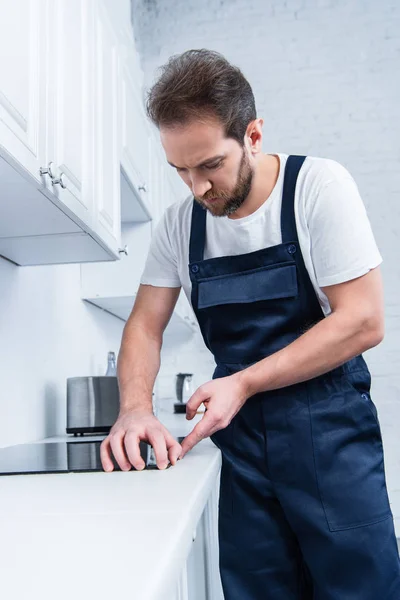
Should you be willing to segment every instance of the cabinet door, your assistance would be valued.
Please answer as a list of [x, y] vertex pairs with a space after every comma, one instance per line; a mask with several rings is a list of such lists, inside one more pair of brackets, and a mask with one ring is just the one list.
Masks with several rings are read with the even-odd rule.
[[118, 43], [102, 4], [97, 2], [95, 12], [95, 96], [94, 101], [95, 125], [94, 182], [95, 204], [95, 228], [98, 234], [117, 252], [121, 242], [120, 158], [121, 154], [120, 147], [121, 143], [120, 128], [120, 71], [118, 53]]
[[188, 586], [187, 571], [186, 566], [182, 570], [179, 578], [175, 596], [174, 600], [191, 600], [191, 597], [189, 595]]
[[122, 152], [121, 163], [128, 178], [139, 194], [142, 200], [147, 204], [150, 190], [150, 127], [145, 114], [140, 95], [140, 89], [136, 87], [125, 64], [122, 71], [122, 120], [121, 124], [122, 128]]
[[166, 181], [165, 168], [157, 142], [151, 136], [149, 152], [150, 157], [149, 166], [150, 164], [149, 179], [150, 183], [149, 188], [149, 192], [152, 216], [152, 225], [154, 230], [162, 216], [166, 207], [164, 205], [163, 198], [165, 194], [165, 179]]
[[47, 162], [52, 162], [55, 176], [59, 177], [61, 172], [64, 188], [60, 184], [52, 185], [51, 177], [46, 178], [47, 185], [64, 205], [85, 224], [91, 227], [93, 218], [92, 156], [93, 152], [92, 97], [91, 74], [93, 70], [91, 62], [92, 56], [93, 5], [91, 0], [59, 0], [48, 2], [48, 37], [50, 41], [48, 98], [49, 104], [47, 138]]
[[188, 600], [214, 600], [214, 596], [208, 596], [207, 568], [205, 552], [206, 554], [207, 543], [204, 534], [203, 516], [199, 522], [194, 533], [192, 546], [186, 564], [188, 596]]
[[9, 153], [40, 182], [39, 170], [44, 160], [45, 134], [44, 119], [46, 114], [45, 97], [45, 64], [46, 46], [45, 29], [46, 13], [44, 0], [0, 0], [0, 154]]

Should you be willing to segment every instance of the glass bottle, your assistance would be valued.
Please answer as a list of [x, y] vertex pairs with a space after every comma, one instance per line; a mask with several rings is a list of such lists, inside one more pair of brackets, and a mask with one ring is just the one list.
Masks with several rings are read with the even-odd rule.
[[116, 359], [115, 354], [113, 351], [109, 351], [111, 352], [108, 352], [108, 358], [107, 369], [105, 375], [108, 376], [117, 376], [116, 363]]

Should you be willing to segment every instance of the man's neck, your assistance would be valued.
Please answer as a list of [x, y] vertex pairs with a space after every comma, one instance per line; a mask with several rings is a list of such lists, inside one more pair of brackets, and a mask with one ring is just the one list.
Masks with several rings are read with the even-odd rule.
[[276, 155], [260, 153], [257, 156], [250, 193], [240, 208], [231, 215], [229, 215], [229, 219], [237, 219], [245, 217], [255, 212], [270, 196], [276, 184], [279, 175], [280, 165], [280, 158]]

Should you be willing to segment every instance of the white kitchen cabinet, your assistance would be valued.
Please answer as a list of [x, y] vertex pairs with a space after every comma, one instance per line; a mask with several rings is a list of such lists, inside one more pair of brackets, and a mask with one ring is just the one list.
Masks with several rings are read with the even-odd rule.
[[118, 48], [116, 37], [102, 8], [102, 2], [73, 0], [18, 0], [12, 3], [0, 0], [0, 174], [0, 254], [19, 265], [51, 264], [72, 262], [113, 261], [119, 257], [120, 237], [120, 123], [119, 119], [120, 83]]
[[187, 569], [186, 564], [185, 566], [182, 570], [179, 578], [175, 596], [174, 600], [189, 600], [188, 590]]
[[45, 33], [46, 27], [47, 8], [45, 0], [0, 0], [0, 148], [6, 149], [36, 180], [40, 180], [39, 170], [45, 159], [46, 129], [46, 54], [47, 50]]
[[[165, 210], [171, 203], [177, 200], [170, 176], [165, 166], [166, 162], [159, 140], [152, 133], [140, 99], [139, 92], [124, 65], [123, 69], [122, 86], [122, 107], [121, 186], [121, 212], [122, 219], [120, 251], [120, 260], [113, 263], [81, 264], [81, 290], [82, 298], [125, 321], [127, 320], [132, 310], [154, 230]], [[165, 337], [174, 337], [174, 341], [184, 341], [193, 334], [197, 325], [186, 300], [181, 295], [174, 312], [165, 332]]]
[[120, 121], [120, 68], [118, 50], [118, 41], [101, 2], [97, 2], [95, 9], [95, 77], [96, 81], [95, 90], [95, 134], [94, 138], [95, 152], [95, 167], [94, 172], [95, 188], [95, 231], [103, 238], [107, 239], [109, 245], [117, 252], [121, 242], [120, 170], [121, 150]]
[[150, 243], [151, 235], [151, 223], [128, 223], [122, 225], [122, 244], [127, 253], [121, 253], [121, 260], [111, 263], [85, 264], [81, 265], [81, 292], [82, 298], [111, 313], [123, 320], [127, 320], [132, 309], [147, 255], [147, 249]]
[[92, 120], [94, 95], [92, 74], [93, 70], [93, 0], [57, 0], [57, 2], [47, 2], [48, 75], [47, 80], [48, 93], [46, 163], [53, 171], [54, 179], [47, 174], [43, 177], [43, 182], [72, 213], [84, 224], [90, 228], [94, 226], [93, 193], [93, 156], [94, 150], [93, 137], [94, 129]]
[[102, 240], [83, 230], [74, 219], [55, 202], [47, 197], [33, 176], [7, 154], [7, 159], [0, 157], [0, 255], [19, 265], [40, 265], [89, 261], [110, 260], [114, 259], [109, 249]]
[[150, 186], [149, 189], [149, 198], [152, 210], [152, 220], [153, 232], [167, 207], [165, 200], [165, 196], [164, 192], [166, 184], [166, 180], [165, 167], [162, 160], [162, 156], [159, 148], [160, 144], [153, 134], [149, 142], [149, 154], [151, 158], [150, 162], [149, 177]]
[[223, 592], [220, 577], [218, 562], [218, 520], [217, 507], [218, 481], [209, 498], [202, 515], [192, 535], [192, 544], [185, 565], [182, 569], [176, 587], [175, 600], [224, 600]]
[[[126, 297], [128, 286], [130, 299], [138, 288], [137, 273], [141, 264], [136, 257], [147, 253], [150, 237], [133, 236], [132, 229], [126, 228], [122, 237], [121, 225], [150, 224], [145, 232], [153, 232], [166, 207], [179, 198], [176, 175], [167, 164], [159, 141], [145, 115], [142, 98], [138, 59], [131, 41], [130, 24], [125, 22], [129, 11], [126, 1], [120, 19], [114, 19], [113, 5], [102, 0], [16, 0], [11, 4], [6, 0], [0, 0], [0, 254], [19, 265], [101, 262], [115, 262], [114, 283], [120, 277], [117, 293], [96, 290], [95, 297]], [[130, 247], [130, 260], [118, 261], [126, 244]]]
[[129, 182], [137, 198], [150, 218], [152, 213], [149, 203], [150, 181], [150, 164], [152, 159], [150, 145], [150, 128], [145, 115], [141, 99], [141, 90], [135, 84], [127, 65], [125, 63], [122, 68], [121, 89], [121, 124], [122, 144], [121, 167], [126, 178]]
[[[81, 265], [81, 295], [83, 299], [126, 321], [131, 313], [144, 268], [151, 240], [152, 232], [151, 221], [142, 223], [122, 223], [122, 246], [126, 249], [126, 253], [121, 252], [121, 260], [113, 263], [94, 263]], [[175, 309], [164, 333], [164, 338], [179, 343], [185, 341], [191, 337], [198, 327], [194, 314], [182, 290], [181, 291]]]
[[[204, 523], [204, 512], [196, 528], [193, 532], [193, 539], [192, 546], [186, 564], [187, 596], [189, 600], [207, 600], [212, 597], [208, 595], [207, 566], [207, 550], [211, 540], [206, 537]], [[216, 530], [212, 535], [216, 535]]]
[[121, 164], [120, 175], [121, 197], [121, 219], [122, 223], [146, 222], [152, 219], [152, 208], [149, 199], [149, 176], [151, 158], [149, 154], [150, 134], [149, 124], [145, 118], [142, 97], [143, 74], [140, 64], [140, 58], [135, 48], [132, 37], [131, 12], [130, 0], [120, 0], [117, 6], [114, 0], [99, 0], [115, 33], [118, 44], [118, 54], [120, 63], [121, 79], [119, 108], [121, 144]]
[[[147, 252], [151, 239], [151, 223], [122, 224], [122, 243], [126, 250], [127, 254], [121, 253], [121, 260], [113, 263], [94, 263], [81, 265], [81, 294], [83, 299], [125, 321], [127, 320], [132, 310], [147, 256]], [[164, 339], [173, 340], [175, 344], [185, 341], [192, 336], [197, 327], [195, 316], [181, 290], [176, 307], [164, 333]]]

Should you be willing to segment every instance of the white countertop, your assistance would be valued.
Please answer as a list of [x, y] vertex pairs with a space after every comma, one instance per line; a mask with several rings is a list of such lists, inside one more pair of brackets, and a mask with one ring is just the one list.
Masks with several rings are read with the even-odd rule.
[[[215, 487], [221, 463], [220, 452], [210, 439], [200, 442], [176, 465], [165, 470], [128, 471], [0, 476], [0, 596], [9, 600], [37, 600], [104, 599], [167, 600], [165, 593], [178, 578], [191, 546], [193, 532], [211, 492]], [[185, 416], [159, 412], [159, 418], [174, 435], [187, 435], [201, 415], [187, 422]], [[72, 436], [60, 436], [42, 441], [61, 441]]]

